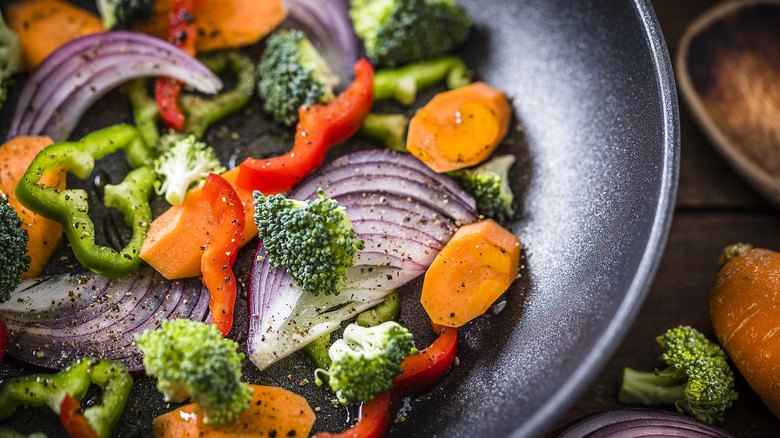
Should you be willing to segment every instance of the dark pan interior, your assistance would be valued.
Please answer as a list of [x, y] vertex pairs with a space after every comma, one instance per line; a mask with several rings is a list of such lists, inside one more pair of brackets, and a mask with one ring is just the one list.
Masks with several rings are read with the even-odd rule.
[[[408, 437], [538, 436], [553, 425], [558, 414], [574, 401], [609, 356], [632, 321], [651, 282], [665, 242], [674, 204], [679, 156], [679, 127], [676, 93], [667, 50], [649, 0], [605, 0], [594, 2], [559, 0], [460, 0], [470, 10], [476, 24], [474, 35], [462, 53], [479, 78], [504, 90], [512, 101], [517, 115], [508, 140], [499, 149], [519, 156], [513, 175], [519, 218], [509, 226], [527, 248], [522, 275], [506, 296], [506, 306], [499, 312], [476, 321], [459, 331], [459, 363], [440, 385], [410, 402], [406, 420], [395, 423], [390, 436]], [[309, 364], [299, 354], [260, 375], [250, 363], [244, 368], [248, 381], [279, 385], [307, 394], [313, 407], [322, 407], [314, 429], [338, 430], [351, 412], [330, 407], [330, 395], [312, 385], [299, 386], [304, 379], [312, 380]], [[240, 159], [244, 151], [261, 148], [269, 155], [279, 154], [291, 138], [273, 126], [257, 121], [257, 113], [228, 120], [226, 131], [210, 133], [207, 139], [216, 146], [230, 141], [226, 132], [240, 132], [238, 144], [221, 150], [225, 158]], [[148, 436], [152, 417], [171, 409], [154, 389], [154, 380], [138, 376], [116, 436]], [[87, 115], [73, 135], [78, 138], [89, 130], [127, 119], [127, 107], [121, 91], [114, 91]], [[62, 433], [56, 417], [42, 409], [21, 409], [9, 426], [32, 432], [42, 423], [53, 437]], [[403, 321], [423, 333], [427, 324], [414, 302], [420, 281], [408, 286]], [[0, 378], [30, 372], [29, 368], [7, 361], [0, 366]], [[10, 108], [3, 108], [4, 134]], [[63, 244], [54, 259], [69, 252]], [[431, 341], [423, 336], [418, 345]]]

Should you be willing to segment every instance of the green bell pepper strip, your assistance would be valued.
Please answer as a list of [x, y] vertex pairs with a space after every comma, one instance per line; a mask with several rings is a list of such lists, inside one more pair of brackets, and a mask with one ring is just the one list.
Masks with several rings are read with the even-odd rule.
[[91, 357], [84, 357], [73, 362], [56, 374], [39, 374], [8, 378], [0, 382], [0, 420], [9, 418], [19, 405], [36, 406], [48, 406], [59, 415], [62, 401], [68, 394], [76, 400], [81, 400], [85, 395], [91, 383], [101, 386], [103, 392], [100, 404], [96, 404], [85, 409], [83, 414], [94, 431], [102, 437], [109, 437], [112, 429], [119, 419], [129, 395], [133, 381], [125, 366], [119, 362]]
[[[386, 297], [384, 301], [372, 308], [360, 313], [356, 319], [356, 323], [364, 327], [369, 327], [376, 326], [385, 322], [396, 320], [400, 309], [400, 305], [398, 292], [394, 290]], [[331, 345], [331, 334], [329, 333], [317, 338], [302, 348], [302, 350], [317, 368], [328, 369], [332, 363], [332, 361], [329, 356], [329, 349]], [[323, 377], [323, 381], [327, 382], [327, 377]]]
[[[236, 78], [236, 85], [230, 90], [210, 98], [205, 98], [192, 94], [184, 94], [179, 97], [179, 106], [185, 116], [184, 132], [195, 135], [199, 139], [203, 137], [208, 127], [241, 109], [246, 105], [254, 94], [256, 78], [255, 68], [251, 58], [238, 50], [205, 55], [198, 59], [216, 73], [221, 73], [225, 68], [229, 68]], [[144, 140], [149, 147], [154, 147], [159, 139], [159, 134], [157, 130], [157, 123], [161, 116], [156, 102], [149, 94], [147, 90], [148, 78], [141, 78], [130, 82], [127, 89], [134, 116], [134, 123], [138, 126]]]
[[403, 105], [408, 106], [414, 103], [418, 90], [435, 85], [442, 81], [446, 81], [447, 87], [453, 89], [468, 85], [471, 81], [470, 73], [465, 64], [460, 58], [453, 56], [447, 56], [413, 63], [399, 68], [377, 70], [374, 79], [374, 99], [378, 101], [392, 99]]
[[[154, 171], [149, 165], [151, 154], [134, 125], [115, 125], [89, 134], [77, 142], [61, 142], [50, 145], [36, 156], [15, 189], [15, 194], [22, 204], [34, 212], [58, 222], [62, 225], [72, 247], [75, 256], [82, 265], [98, 274], [113, 278], [121, 277], [136, 269], [142, 260], [138, 256], [151, 220], [151, 211], [148, 199], [155, 179]], [[58, 190], [38, 183], [42, 176], [55, 169], [62, 168], [83, 179], [89, 176], [94, 167], [94, 161], [120, 149], [125, 150], [128, 161], [134, 168], [120, 184], [105, 186], [105, 204], [120, 211], [124, 215], [125, 221], [132, 230], [132, 236], [128, 244], [119, 252], [109, 247], [96, 245], [94, 225], [88, 214], [88, 196], [86, 191], [78, 189]]]

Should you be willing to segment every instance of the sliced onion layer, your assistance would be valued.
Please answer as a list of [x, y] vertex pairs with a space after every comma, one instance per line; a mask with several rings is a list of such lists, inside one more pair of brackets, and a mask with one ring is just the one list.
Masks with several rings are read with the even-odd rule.
[[635, 438], [642, 437], [669, 438], [673, 437], [692, 438], [735, 438], [731, 434], [717, 427], [681, 414], [653, 409], [635, 408], [627, 408], [600, 412], [585, 417], [577, 421], [558, 435], [558, 438], [609, 437]]
[[250, 284], [249, 301], [250, 312], [248, 350], [251, 361], [261, 370], [301, 348], [315, 339], [334, 330], [344, 321], [382, 301], [388, 293], [424, 273], [460, 225], [478, 220], [473, 199], [454, 184], [449, 178], [418, 166], [419, 160], [410, 155], [397, 152], [372, 150], [358, 152], [339, 158], [302, 182], [288, 197], [301, 200], [314, 198], [319, 187], [344, 207], [365, 247], [356, 252], [354, 266], [348, 270], [346, 282], [338, 296], [320, 294], [316, 297], [302, 290], [284, 268], [276, 269], [272, 267], [261, 245], [258, 250]]
[[283, 25], [285, 27], [299, 29], [304, 31], [329, 64], [334, 67], [344, 83], [350, 83], [353, 66], [358, 59], [358, 41], [353, 31], [352, 24], [348, 15], [349, 5], [349, 0], [284, 0], [288, 10], [288, 17]]
[[167, 280], [151, 268], [144, 268], [122, 279], [114, 280], [95, 274], [72, 275], [68, 274], [42, 279], [25, 280], [14, 292], [10, 300], [0, 305], [0, 310], [9, 327], [9, 338], [6, 353], [16, 359], [38, 366], [51, 369], [60, 369], [75, 359], [84, 356], [93, 356], [121, 361], [131, 372], [143, 370], [142, 355], [134, 344], [133, 334], [157, 328], [163, 319], [184, 318], [203, 321], [208, 313], [208, 291], [197, 278], [182, 280]]
[[133, 78], [149, 76], [167, 76], [177, 79], [203, 93], [216, 94], [222, 87], [222, 81], [203, 64], [180, 49], [165, 41], [142, 33], [125, 31], [117, 31], [87, 35], [72, 41], [60, 47], [43, 61], [28, 80], [20, 96], [8, 134], [8, 139], [21, 135], [47, 135], [56, 141], [64, 141], [87, 109], [96, 101], [111, 89]]

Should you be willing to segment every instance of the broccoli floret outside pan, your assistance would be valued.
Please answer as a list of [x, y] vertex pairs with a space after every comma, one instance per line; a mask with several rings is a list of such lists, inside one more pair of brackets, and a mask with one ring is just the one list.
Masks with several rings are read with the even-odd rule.
[[261, 240], [271, 263], [276, 268], [285, 267], [301, 288], [316, 296], [320, 293], [338, 295], [340, 286], [345, 282], [347, 269], [354, 265], [354, 257], [357, 250], [363, 248], [363, 240], [356, 240], [356, 233], [343, 207], [336, 201], [325, 196], [324, 191], [319, 189], [315, 200], [300, 201], [287, 199], [282, 195], [265, 196], [257, 190], [254, 194], [255, 213], [254, 218], [258, 228], [258, 236]]
[[7, 197], [0, 192], [0, 265], [2, 269], [0, 273], [0, 302], [6, 302], [10, 297], [10, 293], [21, 283], [21, 275], [29, 269], [30, 257], [27, 253], [28, 232], [22, 226], [22, 221], [18, 216], [14, 208], [10, 206]]
[[258, 68], [258, 93], [263, 103], [263, 108], [276, 122], [291, 126], [298, 121], [298, 111], [301, 106], [327, 102], [334, 98], [334, 88], [339, 84], [339, 78], [331, 69], [302, 31], [296, 30], [282, 30], [273, 34], [269, 39]]
[[157, 389], [164, 395], [166, 401], [181, 402], [191, 397], [198, 405], [204, 416], [204, 423], [223, 424], [235, 421], [239, 413], [247, 409], [254, 391], [247, 383], [241, 382], [241, 363], [245, 356], [237, 352], [238, 344], [223, 337], [215, 326], [185, 319], [163, 320], [161, 328], [135, 335], [135, 339], [139, 349], [143, 352], [143, 361], [147, 374], [158, 377]]
[[370, 400], [377, 394], [392, 388], [393, 379], [403, 373], [403, 368], [399, 365], [408, 356], [417, 352], [412, 335], [408, 330], [397, 323], [391, 321], [372, 327], [362, 327], [357, 324], [350, 324], [345, 328], [342, 339], [335, 341], [328, 351], [332, 363], [328, 370], [320, 369], [315, 370], [316, 384], [322, 385], [321, 374], [328, 377], [330, 386], [342, 404], [354, 404]]
[[378, 65], [393, 67], [450, 53], [466, 41], [472, 22], [465, 9], [454, 0], [352, 0], [349, 14], [353, 22], [356, 34], [362, 39], [368, 56]]
[[737, 393], [734, 389], [734, 375], [728, 364], [726, 355], [719, 345], [709, 341], [703, 334], [688, 326], [681, 326], [670, 330], [657, 338], [658, 343], [666, 350], [661, 357], [668, 367], [652, 372], [642, 372], [628, 368], [624, 370], [623, 381], [617, 399], [623, 403], [637, 403], [645, 405], [674, 405], [678, 412], [687, 414], [702, 421], [714, 424], [721, 423], [726, 409], [732, 406], [733, 401], [737, 399]]
[[501, 221], [509, 220], [514, 214], [513, 203], [514, 196], [509, 183], [509, 170], [515, 162], [515, 157], [511, 155], [502, 155], [494, 158], [476, 167], [449, 172], [449, 174], [462, 188], [474, 197], [477, 205], [477, 211], [483, 216]]
[[97, 0], [96, 4], [105, 28], [105, 29], [110, 30], [128, 29], [148, 22], [151, 16], [152, 10], [156, 2], [155, 0]]
[[165, 195], [165, 199], [172, 205], [181, 204], [188, 189], [194, 184], [205, 179], [209, 173], [222, 173], [225, 169], [221, 164], [211, 147], [207, 147], [205, 143], [196, 140], [195, 136], [191, 135], [183, 138], [174, 137], [174, 141], [166, 140], [167, 136], [161, 139], [161, 144], [167, 142], [171, 145], [160, 149], [168, 149], [154, 161], [154, 170], [158, 175], [159, 179], [156, 185], [156, 191], [158, 195]]

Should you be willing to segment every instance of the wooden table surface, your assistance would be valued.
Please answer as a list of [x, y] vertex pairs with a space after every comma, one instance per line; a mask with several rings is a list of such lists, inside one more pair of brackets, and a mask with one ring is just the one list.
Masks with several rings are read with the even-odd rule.
[[[715, 340], [708, 315], [707, 297], [717, 271], [717, 261], [721, 248], [733, 242], [749, 242], [758, 246], [780, 251], [780, 213], [740, 179], [725, 161], [721, 158], [694, 121], [684, 101], [680, 95], [681, 158], [677, 201], [670, 233], [655, 279], [640, 312], [621, 344], [584, 393], [557, 423], [557, 427], [585, 415], [605, 410], [623, 407], [616, 399], [623, 368], [628, 367], [649, 371], [661, 365], [657, 360], [661, 352], [654, 338], [668, 329], [680, 325], [691, 325]], [[738, 375], [736, 385], [740, 397], [726, 413], [723, 428], [738, 437], [780, 437], [780, 420], [770, 412], [742, 378]], [[680, 38], [690, 22], [703, 12], [724, 1], [708, 0], [652, 0], [672, 58], [676, 56]]]

